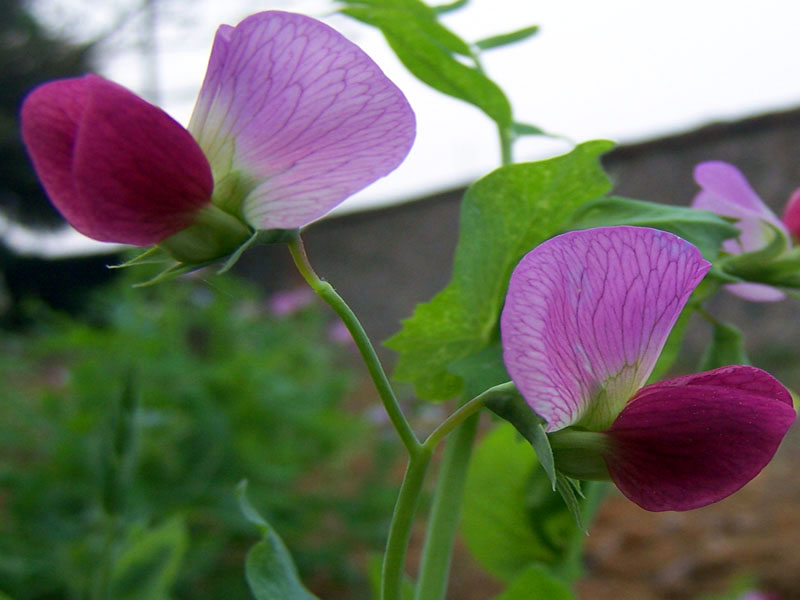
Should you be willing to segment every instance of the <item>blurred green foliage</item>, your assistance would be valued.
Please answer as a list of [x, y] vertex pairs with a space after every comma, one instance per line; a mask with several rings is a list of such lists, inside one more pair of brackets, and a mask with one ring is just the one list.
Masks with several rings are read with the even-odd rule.
[[374, 438], [357, 410], [346, 410], [342, 402], [356, 381], [342, 350], [325, 340], [332, 317], [314, 304], [287, 318], [272, 317], [255, 292], [228, 276], [207, 281], [194, 277], [146, 289], [132, 289], [126, 280], [98, 292], [81, 321], [41, 309], [35, 329], [24, 335], [5, 333], [0, 344], [0, 518], [0, 589], [18, 600], [71, 599], [119, 597], [154, 598], [249, 598], [243, 571], [244, 555], [258, 535], [240, 513], [233, 490], [241, 479], [249, 480], [249, 498], [269, 519], [289, 545], [307, 581], [352, 583], [360, 576], [352, 555], [381, 548], [394, 491], [383, 479], [394, 456], [390, 443]]

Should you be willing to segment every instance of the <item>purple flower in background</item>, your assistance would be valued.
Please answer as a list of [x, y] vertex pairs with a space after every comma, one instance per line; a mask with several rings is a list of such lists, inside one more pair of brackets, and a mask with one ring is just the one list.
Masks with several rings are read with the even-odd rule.
[[396, 168], [408, 153], [414, 138], [414, 116], [405, 98], [365, 53], [327, 25], [306, 16], [274, 11], [251, 15], [235, 27], [224, 25], [218, 28], [206, 75], [187, 131], [161, 110], [123, 88], [96, 75], [50, 82], [30, 92], [22, 107], [22, 134], [35, 168], [53, 204], [77, 230], [94, 239], [144, 246], [155, 244], [204, 260], [229, 254], [255, 230], [299, 228], [320, 217], [354, 193]]
[[531, 408], [546, 421], [557, 459], [572, 467], [573, 476], [596, 475], [612, 479], [626, 497], [647, 510], [689, 510], [720, 500], [742, 487], [768, 463], [795, 418], [790, 395], [778, 381], [763, 371], [749, 366], [731, 366], [645, 386], [671, 329], [689, 297], [711, 266], [694, 246], [670, 233], [646, 228], [610, 227], [566, 233], [547, 241], [525, 256], [512, 274], [501, 320], [504, 361], [512, 380]]
[[[800, 234], [800, 201], [796, 200], [797, 192], [792, 197], [782, 221], [764, 204], [738, 169], [732, 165], [721, 161], [711, 161], [698, 164], [695, 169], [694, 177], [701, 189], [692, 202], [692, 208], [710, 211], [723, 216], [736, 218], [740, 237], [723, 241], [723, 249], [730, 254], [736, 254], [758, 250], [766, 246], [773, 237], [775, 230], [786, 239], [787, 248], [792, 246], [790, 231], [796, 236]], [[725, 285], [727, 290], [743, 298], [754, 301], [778, 301], [785, 298], [785, 294], [778, 289], [765, 284], [745, 282]]]
[[289, 290], [285, 290], [277, 292], [269, 299], [268, 307], [269, 311], [273, 316], [280, 317], [287, 317], [295, 314], [311, 304], [314, 301], [315, 295], [314, 291], [308, 287], [302, 287]]
[[739, 600], [780, 600], [778, 596], [772, 594], [768, 594], [760, 591], [755, 590], [751, 590], [742, 594], [739, 598]]

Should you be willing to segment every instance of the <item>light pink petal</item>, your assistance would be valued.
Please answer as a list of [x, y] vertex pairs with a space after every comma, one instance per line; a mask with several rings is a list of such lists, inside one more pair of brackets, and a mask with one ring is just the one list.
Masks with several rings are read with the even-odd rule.
[[609, 227], [565, 233], [541, 244], [522, 259], [512, 275], [501, 320], [501, 329], [505, 364], [512, 379], [533, 410], [548, 422], [548, 431], [554, 431], [578, 422], [589, 429], [602, 430], [609, 426], [624, 405], [646, 381], [673, 325], [689, 296], [711, 266], [694, 246], [672, 234], [647, 228], [627, 227]]
[[786, 294], [780, 290], [769, 285], [765, 284], [746, 282], [734, 283], [725, 285], [726, 290], [746, 300], [757, 302], [775, 302], [780, 301], [786, 298]]
[[707, 372], [666, 381], [643, 388], [624, 409], [607, 433], [613, 441], [610, 452], [604, 457], [612, 478], [624, 495], [643, 508], [654, 511], [694, 509], [715, 502], [735, 492], [756, 476], [771, 459], [795, 418], [790, 394], [778, 381], [762, 370], [747, 366], [729, 366]]
[[793, 192], [786, 206], [783, 216], [783, 222], [787, 228], [796, 239], [800, 240], [800, 188], [799, 188]]
[[695, 208], [710, 211], [720, 215], [738, 219], [737, 225], [741, 232], [740, 238], [723, 242], [724, 249], [731, 254], [754, 251], [763, 247], [772, 239], [773, 232], [764, 222], [770, 223], [788, 237], [787, 229], [776, 216], [759, 198], [740, 171], [732, 165], [719, 161], [708, 161], [696, 166], [694, 176], [701, 189], [691, 205]]
[[51, 82], [36, 89], [26, 98], [22, 108], [22, 132], [25, 143], [39, 177], [53, 204], [77, 230], [94, 239], [145, 246], [159, 242], [191, 224], [195, 211], [209, 202], [213, 186], [210, 168], [200, 148], [189, 133], [160, 109], [148, 103], [122, 87], [97, 76]]
[[415, 130], [414, 116], [405, 98], [363, 51], [324, 23], [302, 15], [271, 11], [250, 16], [234, 28], [225, 26], [218, 31], [209, 67], [189, 128], [208, 155], [217, 180], [232, 170], [239, 170], [257, 185], [246, 198], [242, 209], [247, 222], [259, 229], [300, 227], [323, 215], [352, 194], [395, 169], [410, 150]]

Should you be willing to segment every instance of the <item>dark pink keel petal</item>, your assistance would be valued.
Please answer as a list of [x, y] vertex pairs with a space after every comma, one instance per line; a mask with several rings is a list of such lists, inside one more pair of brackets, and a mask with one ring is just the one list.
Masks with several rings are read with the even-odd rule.
[[81, 78], [52, 82], [36, 89], [26, 98], [22, 111], [23, 138], [38, 174], [53, 204], [77, 230], [94, 239], [144, 246], [157, 243], [190, 225], [195, 212], [209, 202], [213, 187], [211, 171], [203, 152], [188, 132], [164, 112], [120, 86], [94, 75]]
[[208, 155], [217, 180], [237, 170], [253, 188], [242, 203], [242, 212], [248, 222], [257, 229], [298, 228], [322, 216], [352, 194], [395, 169], [409, 152], [416, 131], [413, 113], [402, 93], [363, 51], [327, 25], [303, 15], [272, 11], [250, 16], [234, 28], [222, 26], [217, 33], [206, 75], [189, 128]]
[[602, 431], [610, 425], [627, 402], [648, 378], [670, 331], [688, 298], [710, 267], [695, 247], [671, 233], [640, 227], [609, 227], [565, 233], [541, 244], [522, 259], [512, 274], [501, 319], [501, 330], [505, 364], [513, 381], [532, 409], [548, 423], [548, 431], [555, 431], [576, 423], [589, 430]]
[[795, 420], [795, 413], [789, 393], [778, 381], [762, 370], [747, 366], [731, 366], [654, 384], [641, 389], [622, 412], [607, 432], [613, 441], [613, 450], [604, 456], [611, 477], [623, 494], [643, 508], [654, 511], [695, 509], [720, 500], [741, 488], [761, 471], [772, 458], [784, 436]]
[[785, 208], [782, 220], [789, 231], [794, 235], [796, 239], [800, 240], [800, 188], [799, 188], [793, 192]]

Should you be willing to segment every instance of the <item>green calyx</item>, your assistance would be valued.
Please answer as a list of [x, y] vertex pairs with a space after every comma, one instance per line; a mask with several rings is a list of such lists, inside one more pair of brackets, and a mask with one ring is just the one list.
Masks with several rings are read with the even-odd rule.
[[205, 263], [230, 255], [253, 235], [253, 230], [247, 224], [219, 208], [213, 204], [209, 204], [195, 214], [194, 224], [162, 241], [158, 245], [179, 262], [191, 265]]
[[579, 430], [570, 428], [547, 434], [553, 453], [556, 469], [567, 476], [582, 480], [608, 481], [610, 477], [603, 456], [611, 452], [613, 443], [612, 439], [605, 433]]
[[174, 258], [184, 264], [195, 265], [219, 259], [230, 255], [254, 236], [254, 229], [246, 223], [242, 215], [242, 207], [245, 199], [256, 186], [256, 182], [238, 170], [231, 170], [216, 181], [210, 203], [196, 213], [194, 221], [192, 225], [158, 244]]

